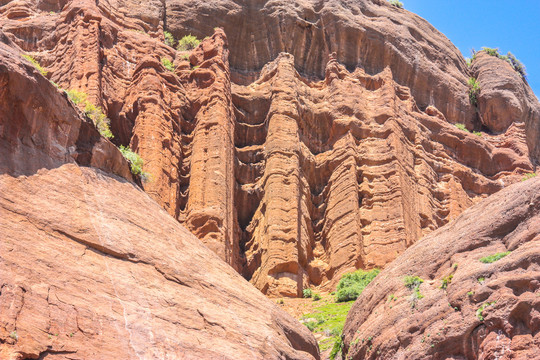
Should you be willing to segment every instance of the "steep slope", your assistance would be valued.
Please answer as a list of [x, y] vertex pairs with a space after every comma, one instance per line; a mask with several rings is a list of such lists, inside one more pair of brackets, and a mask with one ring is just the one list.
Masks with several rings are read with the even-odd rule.
[[[531, 179], [503, 190], [465, 211], [454, 222], [437, 230], [412, 246], [382, 272], [364, 291], [353, 306], [348, 316], [344, 331], [344, 341], [348, 359], [447, 359], [537, 359], [540, 352], [540, 222], [540, 179]], [[404, 282], [407, 276], [417, 276], [424, 280], [415, 288], [414, 284], [407, 288]], [[493, 255], [501, 253], [505, 256], [497, 260]]]
[[0, 166], [0, 358], [8, 360], [37, 359], [199, 359], [203, 358], [304, 359], [319, 358], [316, 342], [309, 330], [282, 311], [204, 245], [131, 181], [127, 163], [114, 145], [100, 135], [92, 123], [82, 115], [63, 93], [38, 73], [0, 32], [0, 146], [2, 159]]
[[[129, 145], [145, 159], [145, 168], [154, 180], [143, 185], [145, 191], [224, 260], [268, 295], [298, 296], [306, 286], [333, 287], [341, 274], [356, 268], [383, 267], [415, 241], [453, 219], [474, 203], [535, 171], [540, 157], [540, 105], [527, 85], [504, 61], [480, 55], [469, 70], [456, 47], [420, 17], [381, 1], [202, 1], [175, 0], [142, 2], [131, 0], [45, 2], [36, 0], [12, 0], [0, 7], [0, 21], [9, 39], [36, 58], [49, 72], [48, 77], [62, 87], [82, 90], [109, 115], [116, 145]], [[176, 51], [162, 42], [165, 28], [178, 37], [191, 33], [208, 37], [193, 53]], [[469, 103], [467, 79], [476, 76], [482, 88], [476, 108]], [[481, 136], [454, 128], [457, 121]], [[174, 63], [172, 71], [162, 65], [165, 59]], [[512, 98], [511, 106], [492, 105]], [[506, 76], [497, 78], [500, 67]]]

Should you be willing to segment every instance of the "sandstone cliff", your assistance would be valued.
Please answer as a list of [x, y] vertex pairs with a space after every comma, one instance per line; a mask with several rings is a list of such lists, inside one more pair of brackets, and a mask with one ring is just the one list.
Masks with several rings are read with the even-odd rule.
[[[376, 277], [360, 296], [349, 313], [344, 331], [345, 348], [349, 359], [537, 359], [540, 352], [540, 208], [540, 179], [533, 179], [507, 188], [462, 213], [455, 221], [439, 229], [415, 244]], [[404, 282], [407, 276], [417, 276], [424, 281], [407, 289]], [[494, 254], [506, 255], [497, 261]]]
[[281, 310], [192, 235], [133, 182], [127, 163], [114, 145], [100, 135], [94, 126], [65, 95], [39, 73], [0, 32], [0, 273], [0, 360], [40, 359], [211, 359], [319, 359], [316, 342], [309, 330]]
[[[342, 273], [358, 268], [382, 267], [423, 236], [454, 219], [468, 206], [535, 171], [540, 157], [540, 106], [526, 83], [501, 60], [480, 55], [470, 70], [457, 49], [441, 34], [419, 17], [382, 1], [212, 1], [178, 0], [156, 1], [67, 1], [53, 2], [13, 0], [0, 7], [1, 26], [14, 43], [34, 56], [49, 72], [49, 78], [63, 88], [83, 90], [109, 114], [115, 144], [129, 145], [146, 160], [145, 168], [154, 180], [143, 185], [146, 192], [228, 263], [266, 294], [296, 296], [307, 286], [332, 287]], [[164, 29], [179, 38], [190, 33], [207, 38], [193, 53], [176, 51], [162, 42]], [[476, 76], [482, 88], [477, 108], [469, 103], [467, 79]], [[461, 123], [479, 135], [457, 129], [453, 123]], [[175, 63], [172, 72], [162, 65], [163, 58]]]

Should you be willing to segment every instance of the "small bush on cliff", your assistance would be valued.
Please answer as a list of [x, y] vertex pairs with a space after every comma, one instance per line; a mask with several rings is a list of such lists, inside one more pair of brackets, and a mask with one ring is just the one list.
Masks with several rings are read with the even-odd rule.
[[313, 301], [317, 301], [321, 300], [321, 295], [320, 295], [317, 293], [313, 293], [313, 297], [312, 295]]
[[466, 127], [465, 124], [461, 123], [457, 123], [455, 124], [456, 128], [458, 128], [460, 130], [464, 131], [469, 132]]
[[480, 259], [480, 262], [485, 263], [492, 263], [499, 260], [503, 258], [511, 253], [512, 252], [508, 251], [506, 252], [498, 253], [484, 257]]
[[174, 46], [176, 42], [176, 41], [174, 37], [170, 32], [166, 31], [164, 31], [164, 39], [166, 44], [171, 47], [175, 47]]
[[514, 69], [516, 71], [517, 71], [525, 80], [527, 76], [526, 69], [522, 62], [517, 59], [511, 52], [507, 52], [507, 59]]
[[484, 321], [483, 311], [488, 307], [493, 305], [497, 302], [493, 301], [491, 302], [487, 302], [480, 306], [478, 310], [476, 311], [476, 315], [480, 321]]
[[119, 148], [123, 156], [129, 161], [132, 174], [140, 176], [143, 182], [148, 182], [150, 178], [150, 175], [142, 170], [144, 163], [143, 159], [137, 153], [132, 151], [129, 147], [121, 146]]
[[480, 93], [480, 86], [476, 79], [474, 77], [470, 77], [468, 81], [469, 89], [469, 97], [470, 101], [473, 106], [477, 106], [478, 104], [478, 97]]
[[161, 59], [162, 65], [168, 70], [172, 72], [176, 71], [175, 70], [173, 63], [168, 59], [164, 57], [162, 58]]
[[341, 302], [355, 300], [357, 299], [364, 289], [377, 275], [381, 271], [378, 269], [374, 269], [370, 271], [359, 270], [355, 272], [343, 275], [343, 276], [338, 284], [337, 289], [336, 301]]
[[47, 76], [48, 72], [48, 71], [44, 70], [46, 69], [40, 65], [38, 61], [33, 58], [32, 56], [25, 54], [23, 55], [22, 55], [25, 59], [32, 63], [32, 64], [43, 76]]
[[403, 3], [401, 1], [397, 0], [390, 0], [390, 4], [398, 8], [403, 8]]
[[303, 290], [303, 297], [306, 298], [311, 298], [313, 294], [312, 290], [308, 288], [304, 289]]
[[453, 277], [453, 274], [451, 274], [443, 278], [441, 284], [440, 288], [443, 289], [447, 289], [448, 285], [450, 285], [452, 281]]
[[87, 100], [88, 97], [86, 93], [76, 90], [66, 90], [66, 93], [73, 103], [77, 105], [84, 105], [83, 111], [86, 116], [91, 119], [94, 124], [102, 136], [110, 139], [114, 137], [110, 129], [110, 121], [102, 111], [101, 107], [96, 106]]
[[199, 45], [201, 41], [194, 36], [190, 34], [185, 36], [181, 39], [178, 42], [177, 50], [180, 51], [190, 51], [194, 49]]

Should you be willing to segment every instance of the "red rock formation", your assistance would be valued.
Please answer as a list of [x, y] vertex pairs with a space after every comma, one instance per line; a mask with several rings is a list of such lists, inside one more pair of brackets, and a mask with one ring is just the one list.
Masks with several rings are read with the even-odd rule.
[[[510, 186], [462, 213], [455, 221], [439, 229], [415, 244], [377, 276], [356, 301], [349, 313], [343, 334], [347, 359], [537, 359], [540, 352], [540, 254], [540, 178]], [[418, 276], [424, 280], [418, 288], [418, 294], [404, 286], [404, 276]], [[508, 251], [508, 255], [492, 263], [484, 263], [479, 260], [487, 256]], [[444, 279], [448, 279], [446, 289], [441, 288]]]
[[0, 359], [5, 360], [42, 359], [246, 359], [319, 359], [316, 342], [309, 330], [281, 310], [206, 247], [137, 186], [114, 173], [130, 179], [128, 165], [116, 147], [102, 136], [63, 94], [23, 59], [15, 47], [0, 32], [0, 221]]
[[[421, 237], [452, 220], [473, 203], [534, 171], [539, 159], [540, 106], [525, 83], [511, 72], [503, 79], [515, 92], [499, 92], [491, 70], [496, 65], [480, 56], [470, 72], [456, 47], [419, 17], [380, 1], [328, 1], [315, 5], [286, 1], [242, 1], [198, 2], [182, 0], [145, 3], [143, 12], [138, 1], [67, 1], [52, 9], [40, 2], [13, 0], [0, 8], [0, 20], [8, 36], [22, 48], [33, 53], [61, 87], [86, 90], [94, 103], [103, 107], [111, 119], [115, 144], [131, 145], [145, 160], [145, 170], [151, 173], [154, 180], [142, 186], [147, 192], [209, 247], [268, 295], [296, 296], [307, 285], [333, 286], [342, 273], [358, 268], [382, 267]], [[179, 37], [188, 33], [210, 36], [191, 54], [177, 52], [162, 43], [164, 27]], [[512, 107], [490, 105], [492, 99], [513, 97], [520, 100], [518, 115], [501, 128], [494, 126]], [[467, 82], [470, 75], [477, 76], [482, 87], [478, 111], [469, 104]], [[482, 137], [462, 131], [450, 124], [459, 121], [472, 130], [483, 130]], [[173, 60], [176, 68], [173, 73], [162, 66], [161, 58]]]

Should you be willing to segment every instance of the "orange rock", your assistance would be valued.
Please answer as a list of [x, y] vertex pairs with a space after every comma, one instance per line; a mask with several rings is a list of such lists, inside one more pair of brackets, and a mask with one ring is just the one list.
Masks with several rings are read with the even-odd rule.
[[99, 135], [95, 128], [60, 91], [35, 70], [0, 31], [0, 359], [13, 360], [48, 358], [71, 359], [318, 359], [319, 353], [315, 339], [308, 329], [281, 310], [206, 247], [132, 182], [127, 163], [114, 145]]
[[[540, 352], [540, 268], [538, 259], [540, 240], [540, 178], [513, 185], [495, 194], [464, 212], [453, 222], [439, 229], [416, 243], [377, 276], [356, 301], [348, 315], [344, 330], [345, 357], [349, 359], [440, 358], [465, 359], [537, 359]], [[424, 280], [416, 290], [405, 287], [404, 280], [405, 276], [417, 276]], [[493, 263], [482, 263], [480, 258], [509, 251], [508, 255]], [[446, 289], [440, 288], [446, 278]]]
[[[529, 89], [506, 64], [480, 56], [472, 69], [468, 69], [461, 54], [445, 37], [416, 15], [389, 5], [386, 1], [326, 1], [316, 6], [297, 1], [246, 1], [196, 2], [181, 0], [145, 3], [143, 12], [139, 1], [121, 2], [67, 1], [54, 5], [29, 1], [13, 1], [3, 6], [0, 20], [7, 35], [14, 43], [33, 54], [49, 71], [49, 77], [63, 87], [82, 89], [109, 114], [115, 144], [129, 145], [145, 159], [145, 170], [152, 174], [153, 181], [142, 185], [147, 193], [223, 259], [266, 294], [280, 296], [299, 296], [306, 285], [332, 289], [342, 273], [359, 268], [384, 267], [417, 240], [452, 220], [472, 204], [535, 171], [539, 158], [539, 105]], [[170, 31], [178, 38], [191, 32], [199, 37], [208, 36], [192, 53], [178, 52], [163, 43], [163, 28]], [[472, 72], [477, 73], [481, 86], [479, 114], [469, 103], [467, 81]], [[455, 128], [455, 122], [462, 122], [471, 130], [485, 130], [479, 136]], [[177, 67], [170, 72], [161, 63], [165, 57]], [[520, 102], [517, 108], [498, 100], [510, 98]], [[518, 110], [509, 122], [500, 123], [513, 108]], [[500, 80], [513, 90], [498, 91]], [[502, 79], [493, 76], [504, 64]]]

